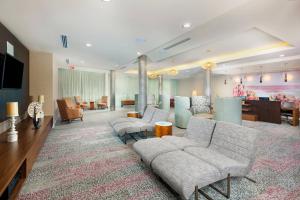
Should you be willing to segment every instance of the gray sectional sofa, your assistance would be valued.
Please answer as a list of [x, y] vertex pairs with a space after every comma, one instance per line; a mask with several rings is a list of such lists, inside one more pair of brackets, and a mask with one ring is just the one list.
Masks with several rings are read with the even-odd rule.
[[[198, 198], [198, 191], [206, 197], [211, 198], [200, 189], [208, 185], [226, 197], [230, 198], [230, 181], [231, 177], [246, 177], [250, 170], [254, 161], [256, 149], [255, 146], [256, 135], [259, 134], [257, 130], [226, 122], [222, 122], [195, 117], [191, 117], [184, 137], [169, 136], [165, 136], [161, 138], [152, 138], [138, 141], [133, 146], [134, 150], [139, 154], [141, 158], [149, 167], [178, 193], [184, 199], [188, 199], [193, 195]], [[227, 178], [227, 193], [222, 192], [211, 184]]]
[[135, 138], [130, 134], [134, 133], [138, 133], [145, 132], [147, 137], [147, 132], [152, 132], [154, 129], [155, 123], [159, 121], [167, 121], [169, 116], [169, 112], [149, 106], [148, 106], [144, 114], [143, 118], [139, 119], [140, 118], [120, 118], [116, 120], [110, 122], [111, 125], [115, 133], [118, 134], [121, 139], [123, 139], [124, 143], [126, 144], [128, 136], [131, 136], [134, 140]]

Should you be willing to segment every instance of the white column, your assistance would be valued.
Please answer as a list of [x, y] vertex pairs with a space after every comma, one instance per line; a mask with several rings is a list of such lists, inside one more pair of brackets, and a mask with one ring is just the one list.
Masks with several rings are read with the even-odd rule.
[[159, 87], [159, 95], [163, 95], [163, 75], [159, 75], [158, 78], [158, 82], [159, 84], [158, 83]]
[[111, 111], [115, 111], [115, 104], [116, 106], [115, 97], [115, 84], [116, 74], [115, 70], [110, 70], [110, 109]]
[[209, 98], [211, 102], [211, 98], [212, 90], [211, 92], [212, 84], [212, 72], [211, 67], [207, 67], [205, 70], [205, 95], [209, 97]]
[[140, 55], [142, 56], [138, 57], [139, 73], [139, 94], [138, 105], [138, 109], [139, 113], [143, 114], [146, 108], [147, 104], [147, 56], [145, 55]]

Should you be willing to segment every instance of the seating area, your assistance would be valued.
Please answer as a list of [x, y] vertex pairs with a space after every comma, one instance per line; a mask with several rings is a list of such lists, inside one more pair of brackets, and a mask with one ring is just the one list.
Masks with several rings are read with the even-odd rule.
[[191, 117], [184, 137], [169, 136], [165, 136], [161, 138], [154, 138], [137, 141], [133, 146], [134, 150], [140, 155], [142, 160], [158, 175], [176, 191], [180, 194], [183, 199], [190, 199], [192, 194], [198, 200], [198, 189], [201, 194], [206, 194], [200, 189], [203, 187], [227, 178], [228, 189], [225, 195], [228, 199], [230, 196], [230, 181], [231, 177], [246, 177], [248, 174], [254, 162], [255, 152], [255, 142], [256, 136], [260, 133], [256, 130], [225, 122], [215, 122], [217, 121]]
[[86, 0], [76, 1], [0, 0], [0, 200], [159, 200], [225, 200], [300, 200], [300, 25], [300, 0], [192, 0], [188, 1], [176, 0], [163, 1], [143, 0]]

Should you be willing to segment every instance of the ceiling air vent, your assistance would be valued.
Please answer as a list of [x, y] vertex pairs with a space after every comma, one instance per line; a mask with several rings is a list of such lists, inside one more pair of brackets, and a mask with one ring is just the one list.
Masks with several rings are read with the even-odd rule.
[[164, 48], [164, 50], [169, 50], [177, 46], [189, 41], [190, 39], [191, 41], [191, 38], [187, 38], [185, 39], [184, 39], [175, 43]]
[[63, 47], [64, 48], [68, 48], [68, 39], [66, 35], [61, 35], [61, 40]]

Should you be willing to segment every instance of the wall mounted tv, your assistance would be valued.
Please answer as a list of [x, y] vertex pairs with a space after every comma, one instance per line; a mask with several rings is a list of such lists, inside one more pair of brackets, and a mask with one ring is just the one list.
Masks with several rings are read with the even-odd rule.
[[0, 88], [9, 88], [18, 89], [22, 88], [22, 84], [23, 74], [24, 64], [8, 54], [4, 54], [6, 55], [0, 55]]

